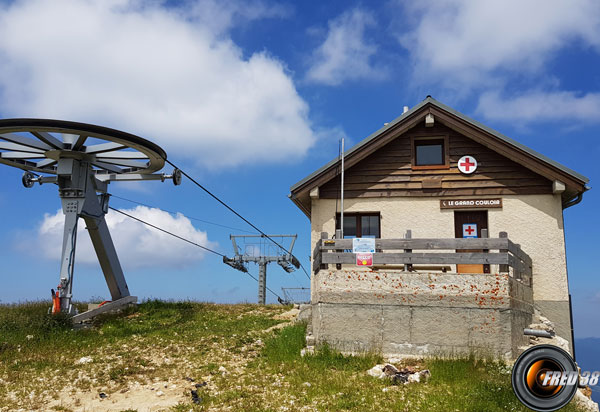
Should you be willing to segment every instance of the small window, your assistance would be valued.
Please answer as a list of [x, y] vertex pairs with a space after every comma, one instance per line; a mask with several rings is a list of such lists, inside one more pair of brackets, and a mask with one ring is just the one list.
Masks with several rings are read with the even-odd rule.
[[441, 165], [445, 163], [444, 158], [444, 147], [443, 140], [433, 140], [427, 141], [415, 142], [415, 155], [416, 165], [420, 166], [427, 165]]
[[412, 160], [413, 158], [412, 167], [415, 168], [444, 168], [448, 167], [447, 150], [447, 139], [443, 138], [415, 138], [413, 141], [413, 153]]
[[[367, 237], [376, 238], [380, 238], [380, 213], [344, 213], [344, 238]], [[340, 229], [340, 221], [341, 217], [339, 212], [336, 217], [336, 229]]]

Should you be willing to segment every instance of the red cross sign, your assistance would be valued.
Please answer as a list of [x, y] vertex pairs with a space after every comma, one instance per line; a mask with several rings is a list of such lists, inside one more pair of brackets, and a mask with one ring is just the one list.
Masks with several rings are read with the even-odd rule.
[[477, 168], [477, 162], [475, 158], [471, 156], [467, 155], [462, 157], [461, 157], [458, 162], [458, 167], [461, 172], [466, 174], [470, 174], [474, 172]]
[[472, 223], [466, 223], [468, 224], [463, 224], [463, 238], [477, 238], [477, 224]]

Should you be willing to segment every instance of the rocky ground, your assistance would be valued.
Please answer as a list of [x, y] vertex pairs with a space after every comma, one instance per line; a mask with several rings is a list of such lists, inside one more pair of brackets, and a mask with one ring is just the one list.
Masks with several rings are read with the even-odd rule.
[[[41, 303], [0, 307], [0, 411], [135, 412], [242, 411], [246, 412], [365, 411], [528, 411], [514, 396], [510, 383], [510, 366], [499, 361], [470, 359], [398, 359], [385, 361], [380, 355], [367, 353], [356, 356], [344, 356], [326, 346], [318, 348], [311, 354], [299, 355], [305, 346], [306, 326], [296, 321], [299, 311], [290, 306], [222, 305], [187, 302], [150, 301], [129, 309], [124, 314], [101, 317], [86, 328], [74, 330], [64, 319], [46, 317], [47, 304]], [[573, 412], [586, 410], [571, 403], [564, 411]]]
[[[69, 331], [58, 328], [42, 338], [32, 326], [10, 359], [3, 359], [0, 377], [0, 411], [110, 411], [165, 411], [187, 404], [198, 405], [203, 392], [218, 396], [222, 380], [229, 375], [243, 376], [248, 362], [256, 357], [264, 344], [262, 340], [276, 329], [291, 323], [298, 311], [280, 306], [231, 305], [205, 305], [193, 308], [195, 325], [179, 313], [158, 313], [167, 309], [159, 306], [153, 309], [133, 311], [119, 319], [109, 316], [93, 325], [88, 325], [89, 330]], [[150, 323], [155, 323], [157, 330], [149, 330]], [[126, 324], [127, 333], [118, 333]], [[182, 313], [191, 310], [183, 305]], [[70, 334], [73, 341], [66, 342]], [[13, 346], [6, 342], [6, 349]], [[233, 317], [230, 322], [224, 316]]]

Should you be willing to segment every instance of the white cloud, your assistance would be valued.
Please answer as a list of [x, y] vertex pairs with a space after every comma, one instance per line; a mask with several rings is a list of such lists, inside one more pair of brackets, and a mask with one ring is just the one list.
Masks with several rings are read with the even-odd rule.
[[412, 20], [418, 21], [415, 27], [398, 35], [402, 45], [410, 51], [415, 67], [415, 78], [422, 84], [438, 83], [448, 88], [465, 93], [476, 87], [504, 84], [507, 74], [537, 74], [544, 71], [544, 65], [559, 49], [576, 44], [581, 47], [600, 48], [600, 2], [593, 0], [577, 0], [566, 2], [559, 0], [499, 0], [493, 1], [426, 0], [417, 2], [399, 2]]
[[204, 26], [209, 28], [214, 33], [221, 33], [225, 32], [237, 24], [243, 24], [255, 20], [267, 18], [285, 18], [290, 17], [292, 11], [289, 6], [278, 4], [268, 4], [263, 1], [258, 0], [252, 1], [224, 0], [187, 0], [185, 3], [185, 9], [181, 10], [184, 18], [192, 18]]
[[377, 50], [377, 46], [366, 39], [365, 34], [366, 29], [374, 25], [375, 21], [370, 13], [360, 8], [356, 8], [346, 12], [334, 19], [330, 20], [326, 39], [314, 52], [312, 58], [312, 65], [307, 73], [307, 80], [328, 85], [338, 85], [347, 80], [368, 79], [380, 79], [385, 77], [385, 70], [377, 66], [371, 61]]
[[247, 7], [232, 0], [223, 4], [208, 0], [188, 1], [180, 8], [167, 8], [161, 1], [145, 2], [138, 0], [21, 0], [0, 8], [0, 111], [4, 117], [47, 117], [95, 123], [138, 134], [160, 144], [171, 157], [184, 157], [210, 167], [223, 167], [245, 163], [274, 162], [303, 157], [316, 139], [308, 117], [308, 105], [298, 94], [290, 76], [281, 62], [264, 52], [245, 57], [226, 32], [235, 21], [282, 16], [286, 10], [266, 7], [264, 3], [254, 2]]
[[485, 92], [480, 97], [477, 111], [489, 119], [504, 121], [522, 121], [526, 122], [535, 121], [554, 122], [552, 121], [575, 120], [590, 123], [600, 123], [600, 93], [577, 94], [573, 92], [563, 91], [532, 91], [513, 97], [503, 97], [497, 92]]
[[[107, 224], [123, 269], [150, 268], [180, 268], [189, 266], [201, 260], [207, 252], [197, 247], [134, 220], [128, 217], [110, 210], [106, 217]], [[208, 240], [206, 233], [195, 228], [187, 218], [180, 214], [174, 216], [158, 209], [139, 206], [132, 210], [123, 209], [124, 212], [206, 247], [213, 249], [217, 246]], [[64, 214], [60, 210], [55, 214], [46, 214], [37, 229], [37, 239], [38, 245], [35, 251], [41, 251], [43, 257], [60, 261], [64, 222]], [[83, 220], [80, 219], [78, 225], [75, 264], [97, 264], [97, 258]]]

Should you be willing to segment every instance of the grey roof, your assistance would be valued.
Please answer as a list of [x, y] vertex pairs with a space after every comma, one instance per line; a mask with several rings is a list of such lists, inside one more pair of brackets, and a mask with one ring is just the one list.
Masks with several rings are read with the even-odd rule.
[[[491, 134], [509, 145], [517, 148], [529, 154], [543, 162], [553, 166], [578, 180], [582, 181], [584, 184], [589, 182], [588, 178], [532, 149], [494, 130], [442, 103], [427, 95], [427, 98], [380, 129], [373, 133], [345, 152], [346, 157], [361, 149], [361, 148], [377, 138], [387, 130], [393, 127], [427, 104], [430, 103], [477, 127]], [[339, 162], [338, 158], [332, 160], [317, 170], [295, 184], [289, 189], [293, 191], [335, 164]]]

